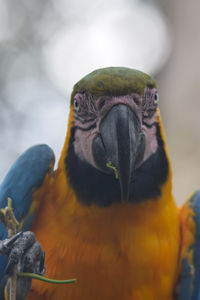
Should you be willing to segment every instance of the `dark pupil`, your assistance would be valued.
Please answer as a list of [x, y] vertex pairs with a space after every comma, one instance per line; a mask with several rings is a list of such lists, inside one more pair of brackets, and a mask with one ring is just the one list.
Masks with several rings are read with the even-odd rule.
[[155, 94], [155, 100], [157, 100], [157, 94]]
[[76, 100], [74, 100], [74, 106], [77, 110], [78, 106], [78, 101]]

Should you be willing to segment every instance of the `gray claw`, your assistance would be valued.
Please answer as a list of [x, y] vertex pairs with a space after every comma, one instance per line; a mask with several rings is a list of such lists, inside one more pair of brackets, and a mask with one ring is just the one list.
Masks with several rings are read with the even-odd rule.
[[45, 259], [45, 251], [42, 251], [42, 254], [40, 262], [39, 270], [42, 276], [43, 274], [44, 276], [44, 274], [46, 270], [45, 263], [44, 265]]
[[0, 241], [0, 254], [5, 255], [7, 255], [11, 247], [14, 243], [22, 234], [22, 232], [18, 232], [18, 233], [14, 235], [10, 238], [8, 238], [2, 241]]

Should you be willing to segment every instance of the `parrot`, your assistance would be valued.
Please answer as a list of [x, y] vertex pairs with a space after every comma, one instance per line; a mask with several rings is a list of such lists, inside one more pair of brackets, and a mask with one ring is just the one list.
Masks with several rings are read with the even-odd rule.
[[7, 237], [7, 230], [2, 223], [0, 227], [0, 299], [9, 299], [9, 280], [15, 266], [19, 272], [32, 272], [56, 279], [76, 278], [77, 282], [70, 285], [57, 285], [18, 276], [17, 281], [17, 300], [65, 300], [200, 300], [200, 191], [193, 192], [181, 208], [176, 205], [172, 190], [172, 169], [167, 148], [165, 135], [158, 105], [159, 95], [156, 81], [149, 75], [141, 71], [125, 67], [105, 67], [94, 71], [86, 75], [75, 84], [71, 96], [67, 132], [57, 169], [54, 168], [55, 156], [53, 150], [46, 144], [35, 145], [24, 152], [11, 167], [0, 186], [0, 209], [6, 206], [8, 197], [12, 198], [14, 215], [20, 224], [20, 232], [10, 238]]

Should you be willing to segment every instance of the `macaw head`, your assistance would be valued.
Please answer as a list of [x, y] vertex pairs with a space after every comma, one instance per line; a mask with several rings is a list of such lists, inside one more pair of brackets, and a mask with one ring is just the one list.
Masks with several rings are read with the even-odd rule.
[[161, 185], [166, 181], [168, 174], [168, 161], [165, 152], [163, 139], [160, 132], [160, 127], [158, 119], [158, 96], [156, 82], [148, 75], [137, 70], [120, 67], [110, 67], [97, 70], [89, 74], [75, 84], [71, 98], [71, 110], [69, 122], [69, 128], [64, 160], [66, 176], [78, 199], [87, 204], [95, 204], [105, 206], [109, 205], [114, 202], [126, 201], [137, 202], [154, 197], [155, 198], [161, 193]]

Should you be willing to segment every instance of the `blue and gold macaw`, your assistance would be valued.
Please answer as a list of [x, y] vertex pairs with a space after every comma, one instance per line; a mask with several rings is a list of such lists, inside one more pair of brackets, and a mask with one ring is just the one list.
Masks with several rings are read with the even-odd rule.
[[4, 299], [4, 286], [16, 263], [19, 270], [40, 273], [45, 271], [43, 247], [45, 251], [46, 276], [52, 278], [65, 278], [76, 277], [78, 281], [75, 285], [53, 285], [33, 280], [32, 287], [22, 278], [18, 279], [17, 299], [58, 300], [164, 300], [200, 300], [200, 190], [193, 194], [182, 208], [177, 208], [172, 193], [172, 172], [167, 150], [163, 128], [158, 107], [157, 83], [149, 75], [136, 70], [120, 67], [111, 67], [94, 71], [79, 81], [74, 87], [71, 98], [68, 131], [57, 170], [54, 171], [54, 153], [47, 145], [38, 145], [27, 150], [14, 164], [0, 187], [0, 207], [6, 206], [8, 196], [13, 199], [14, 212], [21, 225], [23, 232], [11, 241], [6, 238], [6, 230], [1, 224], [0, 231], [2, 245], [0, 250], [5, 256], [0, 257], [1, 299]]

